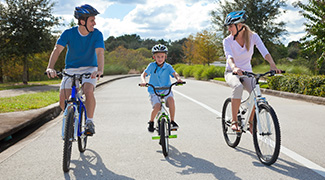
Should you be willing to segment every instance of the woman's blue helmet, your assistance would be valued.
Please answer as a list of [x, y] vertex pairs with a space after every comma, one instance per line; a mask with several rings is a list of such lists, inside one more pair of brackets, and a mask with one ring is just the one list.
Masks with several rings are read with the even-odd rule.
[[228, 14], [224, 22], [224, 25], [227, 26], [233, 24], [243, 23], [245, 22], [247, 18], [246, 19], [245, 11], [241, 10], [243, 11], [235, 11]]
[[74, 16], [77, 19], [82, 18], [86, 18], [92, 16], [97, 16], [95, 15], [100, 14], [96, 9], [91, 6], [87, 4], [81, 6], [75, 7]]

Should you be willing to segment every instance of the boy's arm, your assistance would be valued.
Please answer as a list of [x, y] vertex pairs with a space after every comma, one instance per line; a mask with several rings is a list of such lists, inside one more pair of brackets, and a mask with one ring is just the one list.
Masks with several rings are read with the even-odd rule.
[[145, 77], [146, 79], [147, 73], [144, 71], [141, 75], [141, 79], [142, 83], [141, 81], [140, 86], [145, 86], [147, 83]]
[[175, 71], [173, 74], [173, 75], [177, 81], [178, 82], [183, 82], [181, 79], [180, 75]]

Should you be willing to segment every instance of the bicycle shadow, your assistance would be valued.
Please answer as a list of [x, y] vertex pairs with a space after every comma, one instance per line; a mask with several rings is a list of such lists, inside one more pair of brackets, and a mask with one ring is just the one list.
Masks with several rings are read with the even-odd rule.
[[169, 145], [170, 149], [169, 154], [165, 159], [171, 164], [179, 168], [183, 168], [184, 169], [180, 172], [176, 172], [182, 175], [199, 174], [211, 174], [217, 179], [232, 179], [236, 180], [236, 179], [240, 180], [240, 178], [235, 175], [235, 173], [225, 168], [222, 168], [217, 166], [211, 162], [207, 161], [207, 160], [196, 157], [186, 152], [180, 152], [174, 147]]
[[[267, 166], [263, 164], [259, 161], [255, 152], [255, 151], [250, 150], [240, 147], [236, 147], [235, 150], [241, 152], [250, 156], [257, 160], [252, 162], [254, 166], [259, 167], [267, 168], [278, 173], [282, 174], [295, 179], [305, 180], [306, 179], [314, 179], [316, 180], [321, 179], [319, 180], [324, 179], [322, 176], [316, 173], [310, 169], [306, 167], [300, 165], [292, 161], [288, 161], [279, 157], [277, 161], [273, 164], [271, 166]], [[310, 171], [314, 172], [315, 176], [311, 177], [311, 174], [307, 172], [312, 172]]]
[[[122, 175], [119, 175], [111, 171], [106, 167], [101, 158], [100, 155], [93, 150], [89, 149], [86, 150], [87, 154], [86, 156], [85, 153], [80, 153], [80, 159], [78, 160], [71, 160], [71, 164], [75, 164], [75, 168], [70, 169], [70, 173], [73, 173], [74, 177], [70, 177], [69, 173], [65, 173], [64, 175], [66, 180], [75, 179], [103, 179], [107, 179], [130, 180], [134, 180], [134, 178], [130, 178]], [[91, 151], [91, 155], [89, 155], [90, 153]]]

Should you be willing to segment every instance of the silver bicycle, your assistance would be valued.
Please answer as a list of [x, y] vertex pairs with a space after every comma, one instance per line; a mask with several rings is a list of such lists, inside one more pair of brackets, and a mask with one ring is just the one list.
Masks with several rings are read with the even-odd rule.
[[249, 119], [255, 107], [255, 113], [253, 121], [252, 129], [253, 139], [255, 150], [258, 157], [261, 162], [266, 165], [271, 165], [276, 162], [280, 151], [281, 138], [279, 122], [276, 114], [273, 108], [270, 106], [265, 97], [263, 97], [260, 90], [259, 81], [260, 78], [267, 75], [272, 76], [276, 75], [275, 71], [270, 71], [263, 74], [255, 74], [251, 72], [243, 72], [243, 76], [250, 77], [253, 81], [255, 77], [255, 87], [246, 100], [242, 100], [237, 116], [238, 124], [240, 131], [233, 131], [231, 128], [232, 119], [232, 115], [231, 98], [227, 98], [224, 103], [222, 111], [222, 122], [223, 134], [226, 142], [228, 146], [235, 148], [239, 144], [242, 134], [250, 130]]

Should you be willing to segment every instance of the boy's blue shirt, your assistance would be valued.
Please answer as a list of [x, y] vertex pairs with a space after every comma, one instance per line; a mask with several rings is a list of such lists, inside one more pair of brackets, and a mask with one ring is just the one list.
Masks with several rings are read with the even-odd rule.
[[[156, 87], [160, 87], [169, 86], [171, 85], [170, 76], [174, 78], [173, 74], [175, 71], [171, 65], [165, 62], [163, 66], [161, 67], [158, 66], [156, 62], [153, 62], [148, 65], [148, 66], [145, 70], [145, 71], [147, 74], [147, 76], [150, 75], [149, 83], [155, 86]], [[154, 94], [153, 88], [152, 87], [148, 87], [148, 91], [150, 94]]]
[[97, 29], [95, 27], [94, 31], [85, 36], [81, 36], [79, 32], [78, 31], [78, 26], [65, 30], [57, 41], [57, 44], [61, 45], [65, 47], [67, 45], [68, 50], [66, 56], [65, 63], [65, 67], [66, 69], [71, 68], [76, 68], [88, 66], [98, 67], [97, 61], [96, 48], [105, 48], [103, 37], [102, 33]]

